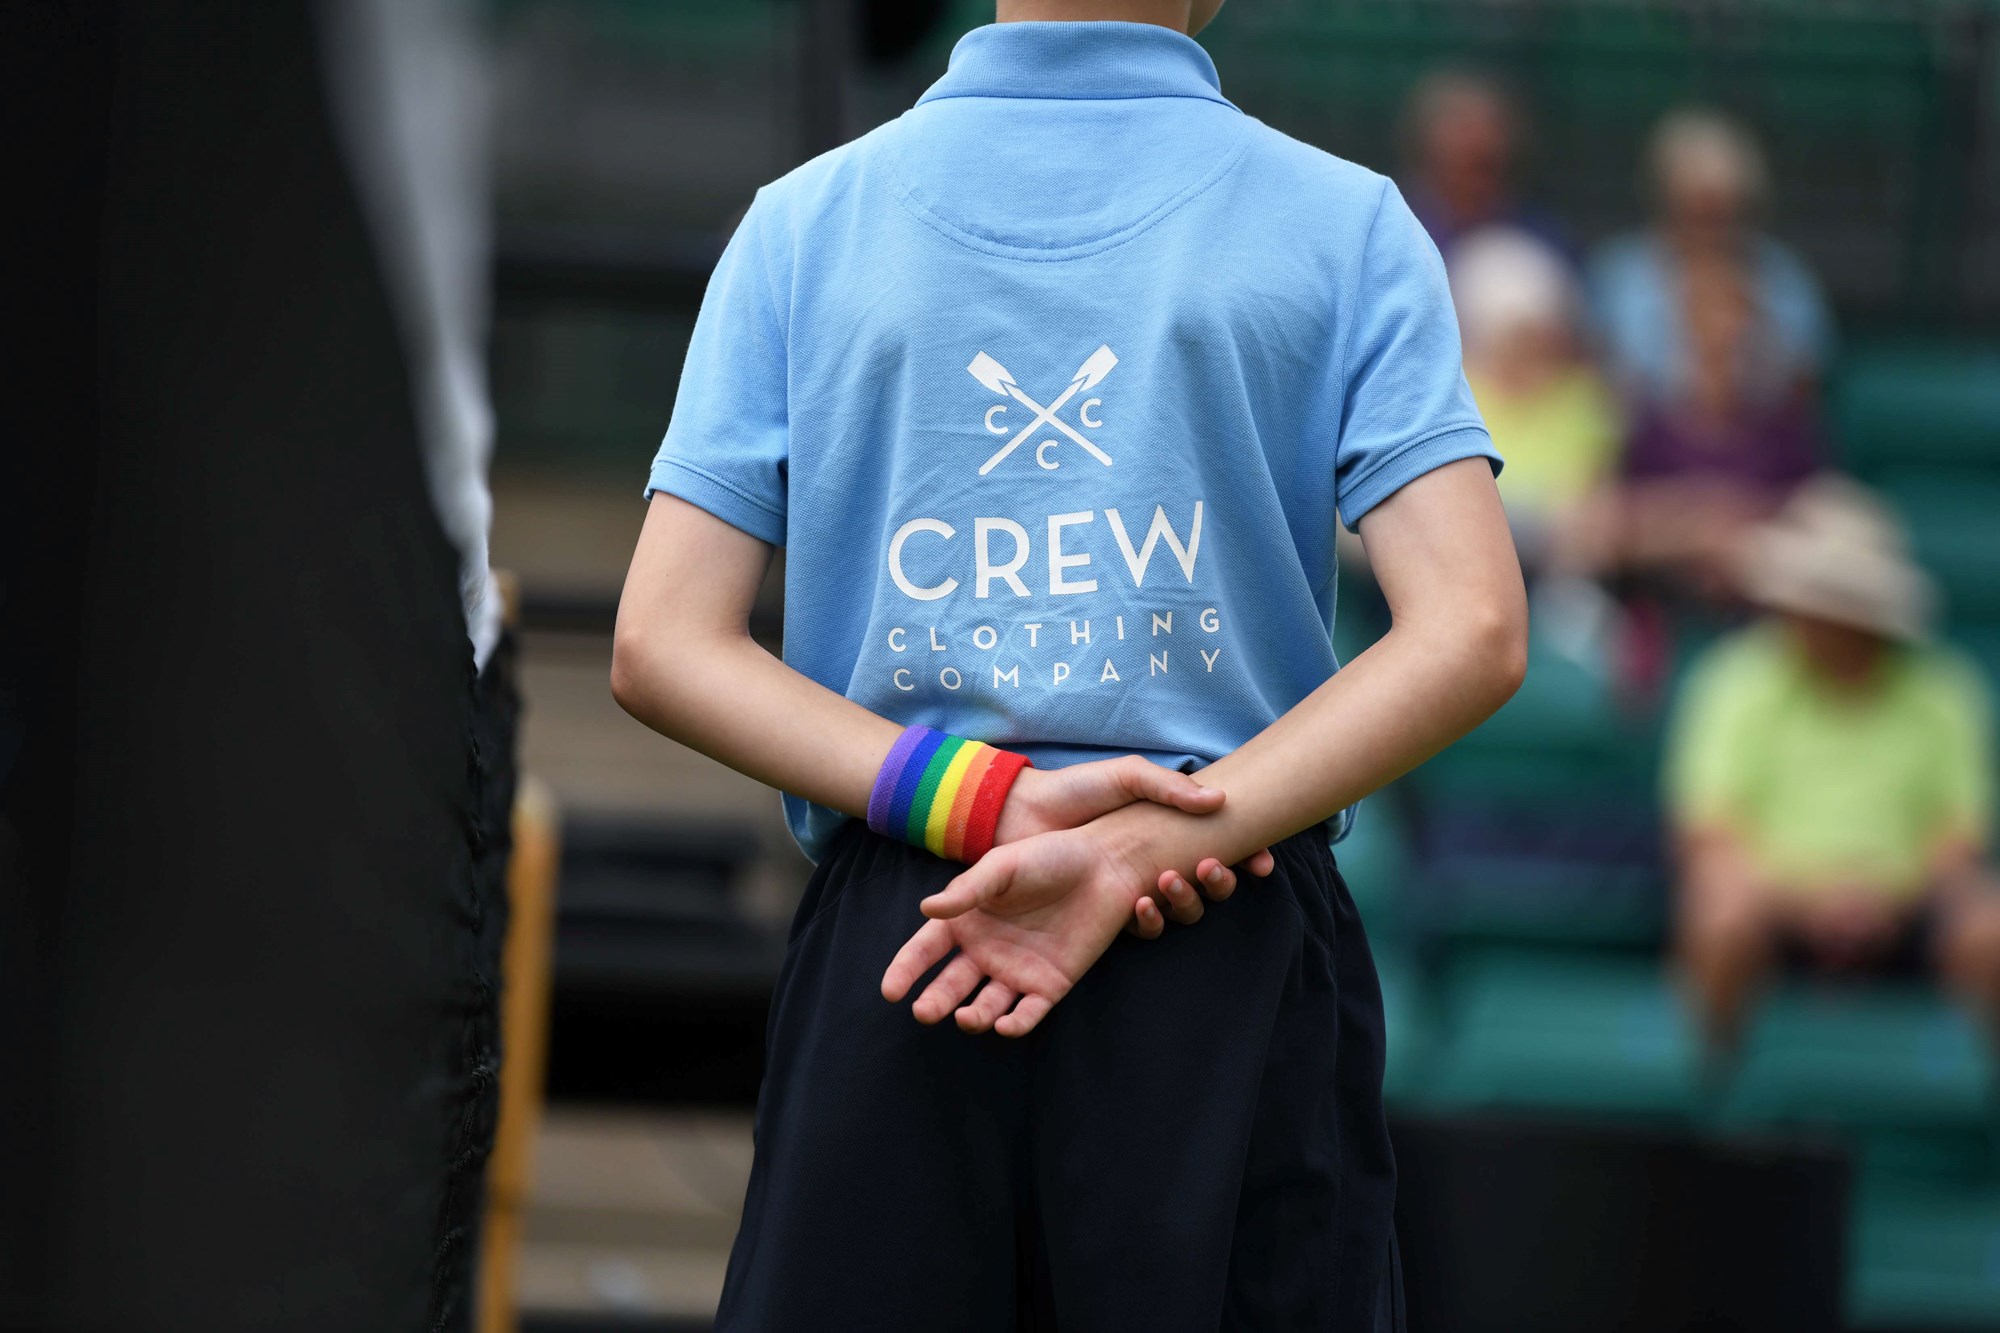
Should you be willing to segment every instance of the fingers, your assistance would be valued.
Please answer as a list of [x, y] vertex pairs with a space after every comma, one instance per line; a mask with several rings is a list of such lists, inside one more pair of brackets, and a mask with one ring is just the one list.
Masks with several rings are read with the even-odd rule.
[[959, 1008], [955, 1016], [960, 1029], [969, 1033], [981, 1033], [991, 1030], [995, 1022], [1011, 1009], [1018, 997], [1018, 993], [996, 981], [990, 979], [972, 1002]]
[[1159, 892], [1166, 898], [1166, 914], [1179, 924], [1190, 925], [1200, 920], [1204, 910], [1200, 896], [1194, 890], [1177, 872], [1169, 870], [1161, 874], [1158, 881]]
[[1132, 934], [1147, 940], [1157, 939], [1164, 931], [1165, 920], [1158, 905], [1149, 894], [1140, 898], [1135, 904], [1133, 921], [1127, 928]]
[[1192, 777], [1136, 756], [1127, 756], [1113, 762], [1113, 772], [1118, 784], [1131, 800], [1146, 800], [1196, 814], [1210, 813], [1222, 806], [1225, 796], [1220, 790], [1202, 786]]
[[1003, 848], [996, 848], [955, 878], [942, 890], [922, 900], [919, 907], [925, 916], [938, 920], [960, 916], [1005, 892], [1011, 883], [1017, 856]]
[[1037, 994], [1029, 994], [1022, 997], [1010, 1012], [997, 1018], [993, 1030], [1003, 1036], [1012, 1038], [1023, 1036], [1033, 1029], [1054, 1006], [1054, 1001]]
[[[1233, 894], [1239, 883], [1236, 871], [1215, 858], [1206, 858], [1197, 867], [1197, 876], [1208, 898], [1214, 901], [1223, 901]], [[1268, 848], [1257, 851], [1243, 863], [1243, 868], [1257, 878], [1267, 877], [1275, 870], [1275, 859]]]
[[897, 953], [886, 970], [882, 982], [882, 995], [892, 1003], [901, 1001], [918, 980], [954, 948], [949, 927], [942, 922], [932, 921], [924, 924]]
[[984, 974], [973, 960], [961, 953], [950, 961], [918, 998], [914, 1006], [914, 1015], [920, 1023], [936, 1024], [960, 1006], [980, 983]]

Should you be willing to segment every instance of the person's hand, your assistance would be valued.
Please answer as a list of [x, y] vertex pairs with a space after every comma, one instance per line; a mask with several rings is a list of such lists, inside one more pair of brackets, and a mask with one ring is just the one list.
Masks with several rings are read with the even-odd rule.
[[1201, 785], [1191, 776], [1133, 755], [1048, 769], [1022, 768], [1007, 794], [995, 830], [995, 846], [1009, 844], [1047, 832], [1078, 827], [1106, 813], [1137, 801], [1148, 801], [1193, 814], [1210, 814], [1224, 805], [1224, 792]]
[[[1156, 870], [1141, 857], [1137, 846], [1090, 827], [1049, 833], [995, 850], [952, 882], [950, 906], [966, 900], [1006, 905], [1006, 913], [967, 906], [926, 922], [896, 955], [883, 976], [882, 993], [889, 1002], [901, 1002], [922, 975], [957, 950], [913, 1005], [917, 1020], [931, 1025], [956, 1012], [959, 1027], [969, 1032], [997, 1031], [1008, 1038], [1026, 1035], [1060, 1001], [1133, 918], [1136, 903], [1156, 885]], [[986, 984], [968, 1004], [983, 978]], [[952, 893], [963, 884], [970, 893]]]
[[[1077, 885], [1088, 864], [1074, 848], [1080, 844], [1051, 840], [1046, 833], [996, 846], [978, 862], [920, 905], [925, 915], [943, 920], [980, 907], [1002, 917], [1012, 917], [1050, 906]], [[1143, 938], [1158, 938], [1168, 920], [1193, 925], [1203, 915], [1202, 893], [1218, 903], [1233, 894], [1237, 884], [1235, 871], [1212, 856], [1199, 862], [1194, 876], [1202, 888], [1198, 894], [1177, 869], [1148, 876], [1126, 927]], [[1269, 849], [1261, 849], [1246, 860], [1243, 867], [1256, 877], [1268, 876], [1275, 866]], [[1094, 775], [1078, 788], [1092, 798], [1103, 798], [1108, 775]], [[1129, 773], [1119, 780], [1135, 786], [1150, 782], [1164, 797], [1178, 794], [1172, 787]], [[1154, 773], [1182, 777], [1156, 765], [1133, 760]], [[1117, 760], [1077, 767], [1099, 769], [1128, 762]], [[1219, 806], [1221, 792], [1198, 788], [1216, 797]], [[1176, 804], [1174, 800], [1160, 799], [1159, 804]], [[1077, 770], [1063, 769], [1056, 776]]]
[[[1140, 897], [1134, 905], [1133, 918], [1126, 928], [1141, 939], [1156, 939], [1162, 934], [1168, 919], [1184, 925], [1193, 925], [1205, 914], [1202, 899], [1177, 870], [1160, 872], [1153, 890]], [[1198, 863], [1196, 874], [1203, 895], [1219, 903], [1232, 895], [1238, 883], [1235, 870], [1211, 856]], [[1244, 868], [1257, 878], [1271, 875], [1276, 863], [1269, 849], [1262, 849], [1244, 862]]]
[[1869, 885], [1838, 885], [1825, 889], [1819, 897], [1804, 907], [1800, 924], [1810, 946], [1822, 962], [1837, 969], [1856, 967], [1883, 953], [1892, 942], [1902, 917], [1896, 905]]

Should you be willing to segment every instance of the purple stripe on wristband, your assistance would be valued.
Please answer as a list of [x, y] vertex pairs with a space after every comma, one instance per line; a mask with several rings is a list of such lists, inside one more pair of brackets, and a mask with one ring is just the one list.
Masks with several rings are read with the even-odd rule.
[[878, 773], [868, 804], [867, 823], [876, 832], [900, 839], [900, 831], [890, 831], [890, 813], [899, 780], [911, 756], [928, 735], [935, 734], [932, 729], [922, 725], [914, 725], [905, 729], [897, 739]]
[[924, 734], [909, 757], [897, 779], [894, 793], [887, 812], [887, 836], [900, 840], [907, 840], [904, 834], [909, 816], [923, 777], [933, 757], [950, 739], [947, 734], [925, 727]]

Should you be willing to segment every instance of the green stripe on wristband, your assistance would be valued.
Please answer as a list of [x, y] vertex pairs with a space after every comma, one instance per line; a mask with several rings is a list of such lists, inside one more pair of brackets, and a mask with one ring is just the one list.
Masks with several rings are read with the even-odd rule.
[[918, 846], [923, 846], [932, 806], [943, 778], [953, 758], [968, 742], [958, 737], [948, 737], [932, 756], [924, 769], [910, 807], [903, 840]]

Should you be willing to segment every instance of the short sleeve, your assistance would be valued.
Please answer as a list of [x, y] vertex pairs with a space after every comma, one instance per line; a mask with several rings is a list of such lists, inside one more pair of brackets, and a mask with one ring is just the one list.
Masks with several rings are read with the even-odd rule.
[[786, 542], [788, 431], [786, 332], [763, 239], [765, 224], [760, 199], [744, 216], [711, 275], [688, 348], [670, 424], [651, 469], [645, 495], [661, 490], [685, 499], [755, 537], [778, 546]]
[[1360, 257], [1344, 342], [1341, 431], [1336, 456], [1336, 498], [1343, 521], [1351, 530], [1378, 502], [1421, 475], [1461, 458], [1484, 457], [1497, 474], [1502, 463], [1475, 405], [1463, 373], [1458, 329], [1442, 259], [1398, 190], [1386, 181]]
[[1752, 800], [1756, 769], [1752, 746], [1764, 729], [1759, 724], [1757, 697], [1762, 663], [1755, 650], [1762, 646], [1741, 640], [1719, 644], [1692, 671], [1681, 690], [1669, 719], [1664, 774], [1664, 795], [1671, 822], [1683, 829], [1733, 824]]

